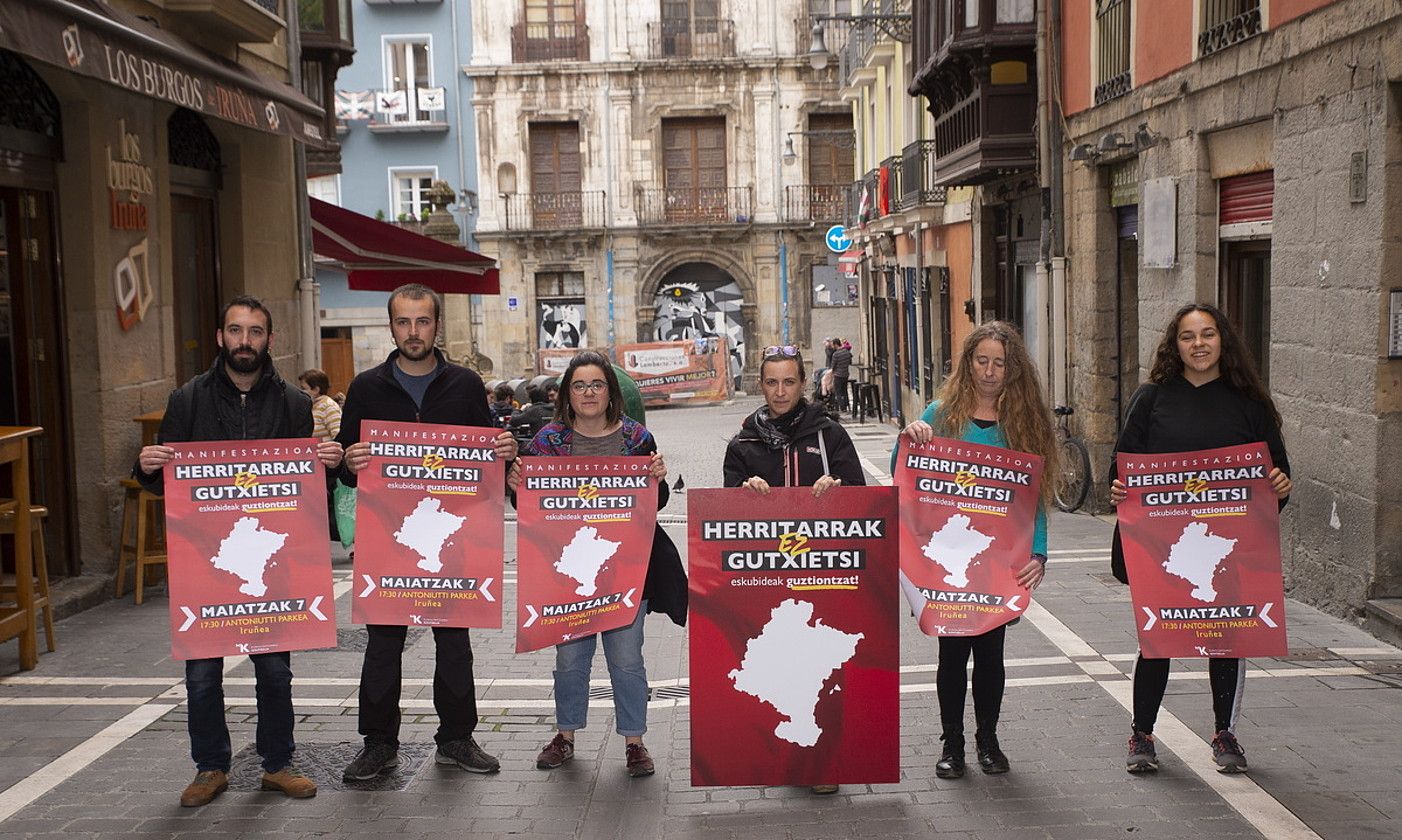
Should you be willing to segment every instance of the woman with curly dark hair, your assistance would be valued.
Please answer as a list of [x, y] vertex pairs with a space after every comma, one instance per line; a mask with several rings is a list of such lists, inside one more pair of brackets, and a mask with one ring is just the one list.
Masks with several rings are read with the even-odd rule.
[[[916, 443], [924, 443], [936, 436], [1030, 453], [1042, 457], [1044, 478], [1057, 473], [1057, 447], [1049, 410], [1037, 372], [1015, 325], [997, 320], [979, 326], [966, 338], [955, 369], [921, 417], [902, 431]], [[985, 774], [1007, 773], [1011, 765], [999, 745], [996, 732], [1005, 685], [1004, 644], [1007, 624], [976, 636], [940, 637], [936, 681], [944, 746], [935, 774], [948, 780], [965, 775], [965, 703], [969, 680], [966, 675], [969, 659], [973, 658], [972, 690], [976, 725], [976, 753], [981, 768]], [[1034, 528], [1031, 558], [1018, 572], [1018, 583], [1031, 591], [1043, 580], [1047, 555], [1047, 524], [1045, 508], [1053, 493], [1053, 483], [1044, 479]], [[898, 448], [892, 450], [891, 468], [894, 473]]]
[[[1269, 476], [1282, 508], [1291, 490], [1290, 469], [1281, 434], [1281, 418], [1235, 326], [1213, 304], [1193, 303], [1181, 307], [1169, 321], [1157, 349], [1149, 378], [1133, 395], [1114, 452], [1141, 453], [1187, 452], [1261, 442], [1267, 444], [1274, 466]], [[1140, 654], [1133, 672], [1133, 723], [1126, 764], [1130, 773], [1152, 772], [1159, 768], [1152, 731], [1167, 687], [1170, 659], [1147, 659]], [[1209, 658], [1209, 675], [1216, 723], [1212, 749], [1219, 773], [1239, 773], [1247, 771], [1246, 759], [1234, 733], [1246, 674], [1239, 658]], [[1128, 583], [1118, 526], [1112, 542], [1112, 570], [1117, 580]], [[1117, 506], [1127, 495], [1112, 454], [1110, 465], [1110, 502]]]

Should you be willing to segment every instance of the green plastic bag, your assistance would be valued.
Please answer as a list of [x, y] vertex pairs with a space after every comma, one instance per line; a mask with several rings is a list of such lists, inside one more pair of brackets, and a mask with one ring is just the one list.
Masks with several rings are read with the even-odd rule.
[[334, 507], [334, 515], [336, 519], [339, 537], [344, 548], [350, 549], [354, 542], [356, 503], [357, 488], [346, 486], [338, 479], [333, 493]]

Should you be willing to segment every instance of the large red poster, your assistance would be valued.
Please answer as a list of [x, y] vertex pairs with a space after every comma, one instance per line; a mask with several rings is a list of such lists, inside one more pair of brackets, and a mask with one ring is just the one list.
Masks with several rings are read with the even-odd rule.
[[935, 636], [961, 636], [982, 634], [1018, 618], [1027, 607], [1032, 594], [1017, 582], [1016, 573], [1030, 561], [1040, 485], [1041, 457], [1007, 449], [935, 437], [923, 445], [902, 436], [894, 481], [902, 497], [900, 546], [902, 586], [925, 634]]
[[744, 489], [692, 490], [689, 501], [690, 654], [692, 779], [694, 785], [797, 785], [899, 781], [899, 662], [896, 519], [896, 490], [889, 487], [836, 487], [817, 500], [809, 488], [777, 488], [762, 496]]
[[313, 439], [226, 441], [172, 444], [176, 456], [164, 471], [173, 659], [181, 660], [336, 647], [336, 639], [329, 542], [327, 538], [326, 478]]
[[1198, 657], [1274, 657], [1288, 654], [1279, 537], [1278, 501], [1268, 477], [1273, 465], [1266, 445], [1258, 443], [1197, 452], [1117, 455], [1118, 474], [1129, 495], [1118, 507], [1118, 520], [1142, 655], [1149, 658]]
[[365, 624], [492, 628], [501, 627], [500, 583], [503, 569], [504, 469], [494, 449], [498, 429], [428, 424], [363, 421], [360, 438], [372, 445], [369, 466], [358, 475], [352, 621]]
[[612, 458], [530, 457], [522, 459], [522, 485], [517, 495], [518, 537], [517, 652], [532, 651], [633, 623], [641, 602], [656, 521], [658, 487], [651, 475], [651, 458], [637, 456]]

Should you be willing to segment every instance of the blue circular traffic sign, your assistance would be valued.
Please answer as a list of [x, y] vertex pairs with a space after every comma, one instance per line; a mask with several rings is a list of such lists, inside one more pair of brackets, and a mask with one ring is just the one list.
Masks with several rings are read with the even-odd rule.
[[847, 234], [845, 227], [841, 223], [830, 227], [826, 232], [825, 239], [828, 248], [835, 253], [842, 253], [849, 249], [854, 242]]

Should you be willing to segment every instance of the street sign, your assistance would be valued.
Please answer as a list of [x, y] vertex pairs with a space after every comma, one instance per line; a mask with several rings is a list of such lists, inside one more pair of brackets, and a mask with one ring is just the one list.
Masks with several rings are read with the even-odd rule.
[[847, 250], [852, 244], [852, 239], [848, 236], [844, 226], [839, 224], [830, 227], [826, 233], [825, 240], [828, 248], [835, 253], [841, 253]]

